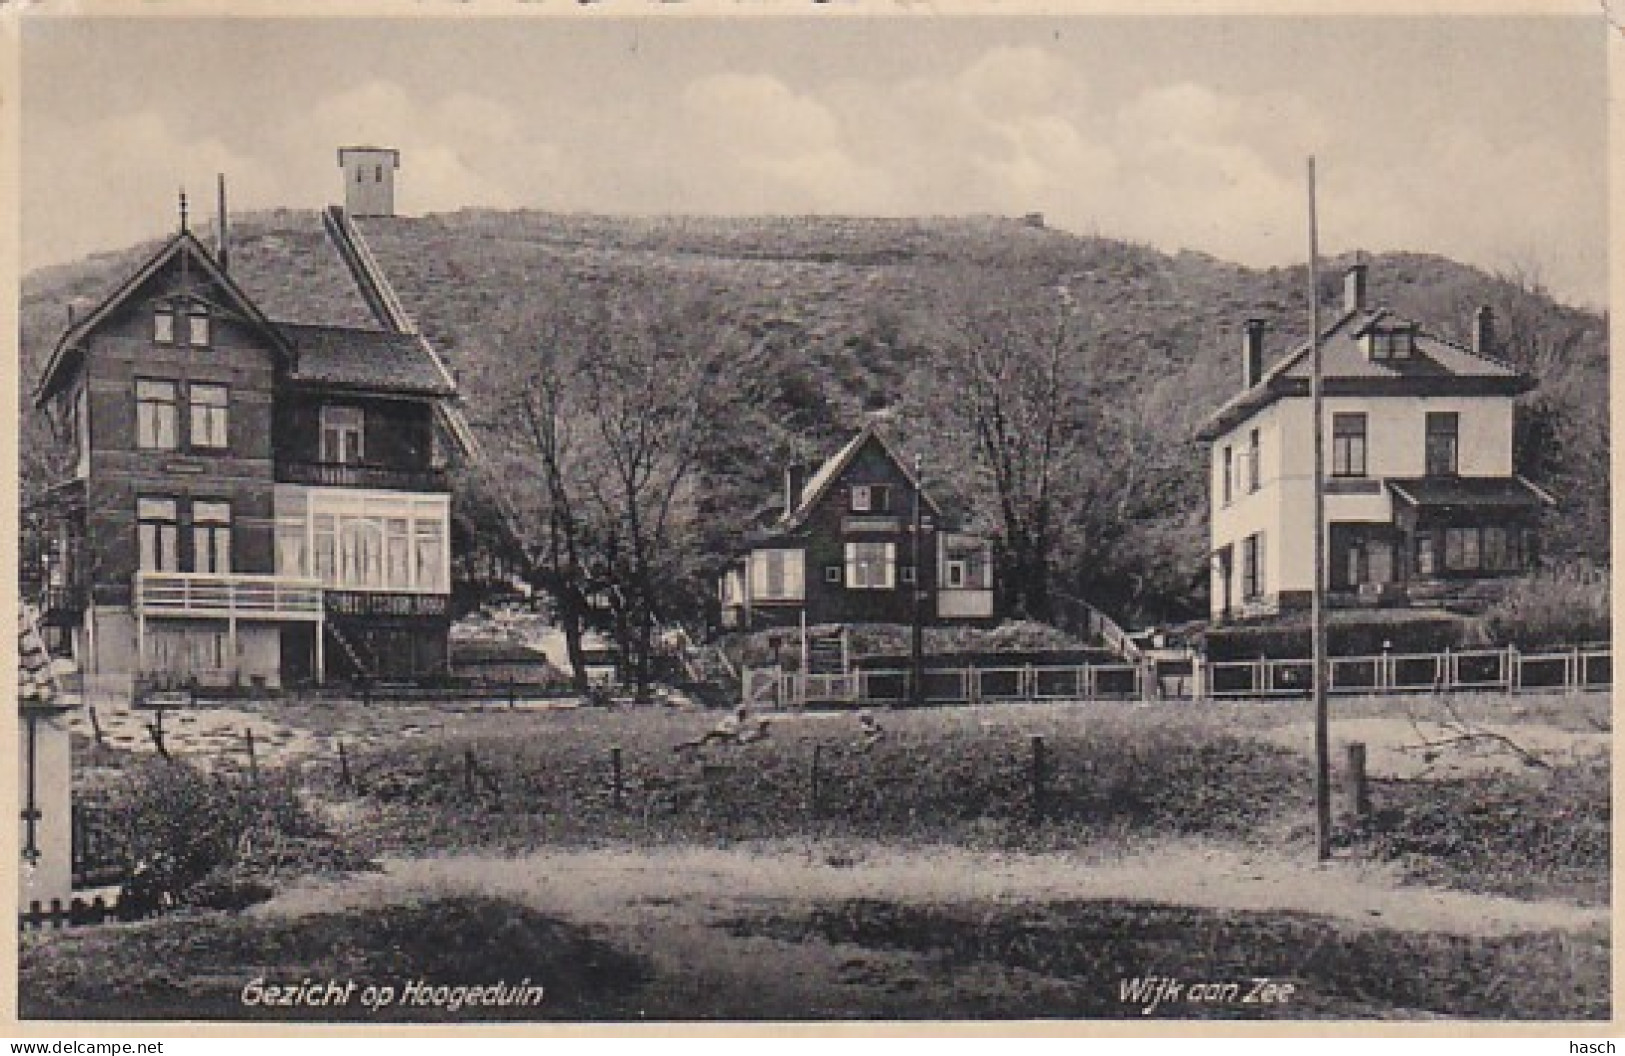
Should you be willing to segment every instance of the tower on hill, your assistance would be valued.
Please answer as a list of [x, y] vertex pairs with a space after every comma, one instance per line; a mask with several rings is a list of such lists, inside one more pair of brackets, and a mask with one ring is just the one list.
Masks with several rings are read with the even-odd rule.
[[344, 172], [346, 189], [345, 202], [347, 212], [354, 217], [389, 217], [394, 215], [394, 172], [399, 166], [399, 150], [367, 146], [347, 146], [338, 149], [338, 164]]

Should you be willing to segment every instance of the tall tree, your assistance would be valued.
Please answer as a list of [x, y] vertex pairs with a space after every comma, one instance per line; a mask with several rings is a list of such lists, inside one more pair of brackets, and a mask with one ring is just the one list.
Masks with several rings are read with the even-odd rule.
[[993, 298], [961, 309], [939, 338], [939, 350], [921, 395], [925, 413], [956, 444], [978, 482], [979, 502], [997, 528], [997, 555], [1006, 610], [1040, 621], [1051, 617], [1056, 559], [1067, 515], [1075, 509], [1085, 450], [1085, 385], [1088, 353], [1081, 320], [1064, 291], [1040, 290], [1024, 297]]
[[722, 425], [733, 390], [723, 364], [738, 354], [730, 327], [708, 301], [658, 298], [653, 291], [629, 285], [608, 296], [560, 298], [505, 331], [524, 364], [521, 385], [511, 387], [491, 428], [504, 439], [497, 447], [506, 456], [491, 459], [487, 485], [503, 497], [507, 534], [522, 555], [530, 580], [550, 596], [579, 681], [583, 680], [579, 638], [590, 622], [601, 614], [616, 637], [628, 679], [644, 697], [654, 681], [658, 626], [692, 610], [703, 568], [695, 515], [701, 456]]

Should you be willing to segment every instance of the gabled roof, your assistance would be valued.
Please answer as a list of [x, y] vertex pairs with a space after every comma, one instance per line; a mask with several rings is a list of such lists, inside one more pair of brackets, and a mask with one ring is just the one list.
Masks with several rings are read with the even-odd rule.
[[[1324, 391], [1329, 395], [1431, 394], [1514, 395], [1532, 388], [1534, 381], [1507, 363], [1479, 353], [1427, 331], [1383, 307], [1346, 311], [1322, 331], [1321, 351]], [[1312, 368], [1310, 360], [1311, 344], [1306, 338], [1286, 354], [1251, 388], [1236, 395], [1212, 414], [1197, 435], [1200, 440], [1213, 440], [1282, 397], [1308, 395]], [[1375, 328], [1414, 328], [1415, 340], [1413, 355], [1402, 359], [1373, 360], [1367, 352], [1364, 336]]]
[[193, 264], [225, 295], [229, 307], [254, 326], [262, 330], [281, 350], [286, 351], [285, 344], [255, 302], [190, 232], [183, 231], [174, 236], [90, 312], [66, 331], [55, 346], [35, 392], [35, 405], [42, 405], [59, 386], [64, 368], [72, 355], [80, 350], [83, 338], [162, 269], [181, 256]]
[[265, 332], [279, 350], [289, 353], [293, 379], [375, 391], [435, 398], [436, 415], [445, 432], [465, 454], [477, 454], [478, 444], [460, 408], [453, 401], [458, 387], [452, 372], [412, 321], [355, 224], [340, 206], [319, 213], [283, 210], [232, 221], [228, 271], [192, 233], [177, 234], [61, 339], [42, 377], [35, 399], [42, 405], [58, 385], [63, 366], [87, 333], [180, 252], [225, 291], [233, 309]]
[[816, 470], [805, 486], [799, 503], [777, 527], [778, 532], [798, 529], [824, 496], [868, 443], [877, 444], [885, 457], [895, 464], [913, 489], [918, 491], [926, 507], [939, 518], [942, 514], [940, 507], [923, 488], [907, 464], [889, 444], [871, 421]]
[[426, 351], [416, 335], [392, 332], [317, 325], [278, 323], [276, 327], [295, 352], [296, 370], [290, 375], [293, 381], [327, 384], [383, 393], [407, 393], [430, 396], [451, 396], [456, 391]]

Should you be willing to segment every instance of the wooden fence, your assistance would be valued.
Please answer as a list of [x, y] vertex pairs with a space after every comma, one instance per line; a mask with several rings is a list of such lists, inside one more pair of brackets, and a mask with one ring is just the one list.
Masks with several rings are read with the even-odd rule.
[[[1139, 663], [1004, 667], [929, 667], [923, 674], [925, 699], [934, 704], [971, 704], [997, 701], [1280, 698], [1308, 696], [1311, 687], [1312, 661], [1300, 659], [1209, 662], [1198, 658], [1174, 660], [1152, 658]], [[1339, 695], [1453, 691], [1601, 691], [1611, 688], [1611, 650], [1606, 646], [1528, 653], [1513, 648], [1335, 657], [1327, 660], [1328, 691]], [[811, 675], [768, 668], [743, 671], [743, 703], [754, 709], [873, 704], [888, 707], [911, 699], [909, 670], [860, 670], [838, 675]]]
[[58, 898], [45, 903], [31, 901], [26, 909], [19, 913], [19, 924], [22, 931], [64, 928], [68, 926], [93, 925], [115, 920], [137, 919], [115, 901], [111, 903], [99, 896], [89, 900], [75, 897], [65, 905]]

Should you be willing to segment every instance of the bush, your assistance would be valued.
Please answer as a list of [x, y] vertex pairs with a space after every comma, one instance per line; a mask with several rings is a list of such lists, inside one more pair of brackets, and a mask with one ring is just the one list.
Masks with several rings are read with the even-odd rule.
[[238, 904], [246, 893], [266, 888], [244, 872], [243, 865], [265, 859], [264, 846], [287, 840], [297, 842], [326, 837], [326, 833], [301, 802], [288, 778], [279, 774], [268, 775], [256, 783], [230, 773], [209, 774], [186, 762], [150, 760], [129, 770], [108, 792], [108, 807], [119, 816], [138, 879], [131, 882], [152, 899], [167, 898], [179, 903], [215, 904], [221, 891], [227, 903]]
[[[1335, 611], [1328, 615], [1327, 644], [1329, 656], [1377, 655], [1385, 651], [1424, 653], [1483, 646], [1492, 641], [1482, 620], [1447, 613], [1400, 610], [1378, 610], [1369, 612]], [[1201, 635], [1202, 645], [1209, 661], [1254, 660], [1262, 656], [1274, 659], [1303, 659], [1311, 656], [1311, 631], [1307, 613], [1295, 613], [1255, 624], [1212, 627]]]
[[[955, 655], [975, 653], [1025, 653], [1078, 649], [1086, 645], [1081, 639], [1046, 624], [1028, 621], [1008, 621], [992, 628], [965, 626], [927, 626], [922, 633], [927, 655]], [[779, 639], [786, 656], [799, 654], [800, 628], [792, 626], [733, 635], [724, 641], [723, 648], [731, 661], [738, 665], [756, 667], [772, 665], [774, 657], [772, 639]], [[854, 657], [909, 654], [913, 632], [907, 624], [854, 624], [848, 626], [850, 654]], [[835, 628], [828, 626], [809, 627], [809, 634], [827, 633]]]
[[1514, 644], [1525, 650], [1551, 646], [1565, 646], [1608, 641], [1611, 636], [1610, 604], [1607, 575], [1599, 570], [1571, 567], [1522, 580], [1512, 585], [1503, 598], [1486, 613], [1485, 619], [1496, 641]]

